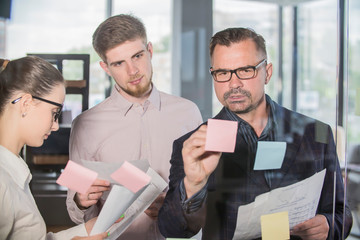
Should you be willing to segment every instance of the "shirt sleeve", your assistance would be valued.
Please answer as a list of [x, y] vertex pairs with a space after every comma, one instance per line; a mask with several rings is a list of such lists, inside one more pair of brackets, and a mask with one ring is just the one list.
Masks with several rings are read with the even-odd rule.
[[179, 187], [180, 193], [181, 204], [183, 209], [186, 214], [189, 214], [198, 211], [201, 207], [206, 198], [207, 194], [207, 184], [200, 190], [190, 198], [188, 199], [186, 199], [186, 192], [184, 184], [184, 181], [182, 180]]
[[[71, 129], [69, 144], [69, 159], [73, 161], [81, 164], [81, 159], [89, 159], [86, 147], [83, 146], [87, 144], [83, 141], [87, 138], [82, 134], [87, 130], [83, 128], [81, 122], [81, 118], [76, 118], [73, 122]], [[81, 210], [74, 201], [74, 197], [76, 193], [75, 191], [69, 189], [67, 193], [66, 205], [67, 207], [68, 213], [71, 219], [74, 223], [79, 224], [85, 222], [85, 221], [97, 216], [99, 212], [98, 205], [96, 204], [92, 206], [85, 210]]]
[[85, 227], [85, 224], [81, 224], [79, 225], [65, 230], [55, 233], [49, 232], [46, 237], [46, 240], [67, 240], [71, 239], [76, 236], [85, 237], [83, 236], [88, 236], [88, 234]]

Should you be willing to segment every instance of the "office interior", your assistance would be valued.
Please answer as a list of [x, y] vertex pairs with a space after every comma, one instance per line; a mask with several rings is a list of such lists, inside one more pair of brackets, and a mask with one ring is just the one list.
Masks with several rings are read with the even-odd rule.
[[2, 6], [3, 15], [0, 19], [0, 57], [10, 59], [19, 58], [28, 55], [38, 55], [50, 61], [59, 68], [68, 82], [66, 99], [59, 130], [40, 148], [25, 147], [23, 153], [33, 175], [31, 186], [37, 204], [50, 230], [63, 228], [74, 225], [68, 216], [65, 204], [66, 189], [54, 183], [68, 160], [68, 140], [72, 120], [83, 111], [94, 106], [108, 96], [113, 85], [112, 80], [108, 78], [99, 65], [100, 59], [92, 48], [91, 37], [97, 26], [109, 16], [124, 13], [131, 13], [141, 18], [147, 28], [148, 38], [154, 45], [153, 66], [154, 70], [153, 81], [159, 90], [190, 99], [198, 105], [204, 120], [213, 117], [221, 108], [213, 91], [208, 50], [209, 40], [214, 33], [229, 27], [250, 27], [265, 37], [268, 51], [268, 62], [273, 62], [274, 70], [271, 82], [266, 87], [266, 93], [279, 104], [329, 124], [333, 130], [340, 166], [343, 171], [346, 198], [353, 214], [353, 225], [351, 233], [347, 239], [360, 239], [360, 127], [358, 123], [360, 119], [360, 71], [358, 67], [360, 60], [360, 1], [356, 0], [176, 0], [135, 0], [131, 1], [109, 0], [5, 0]]

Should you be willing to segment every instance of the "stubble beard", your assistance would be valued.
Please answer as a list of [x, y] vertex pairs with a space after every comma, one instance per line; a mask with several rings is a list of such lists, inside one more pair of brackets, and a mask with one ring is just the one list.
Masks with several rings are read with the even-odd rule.
[[[152, 77], [153, 73], [151, 70], [150, 78], [148, 82], [147, 82], [145, 86], [143, 86], [140, 84], [136, 86], [135, 85], [135, 89], [126, 88], [126, 89], [120, 86], [120, 87], [124, 92], [133, 97], [139, 98], [142, 97], [150, 90], [152, 82]], [[142, 76], [137, 76], [133, 78], [136, 79], [137, 79], [141, 77]], [[144, 74], [143, 77], [146, 77]]]
[[[257, 108], [261, 103], [264, 99], [264, 97], [261, 98], [258, 102], [254, 103], [252, 99], [252, 96], [250, 92], [240, 88], [234, 88], [229, 91], [225, 93], [223, 97], [225, 105], [227, 108], [236, 114], [245, 114], [250, 112]], [[232, 101], [230, 104], [228, 101], [229, 97], [235, 94], [240, 94], [248, 99], [249, 103], [247, 105], [246, 102], [248, 101]]]

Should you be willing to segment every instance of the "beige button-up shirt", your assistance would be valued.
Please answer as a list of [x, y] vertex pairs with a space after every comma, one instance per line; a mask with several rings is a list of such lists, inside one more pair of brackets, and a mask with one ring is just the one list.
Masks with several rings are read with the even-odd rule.
[[[198, 107], [192, 102], [186, 99], [161, 92], [153, 86], [152, 92], [143, 105], [129, 102], [114, 88], [110, 96], [102, 102], [81, 114], [73, 121], [70, 139], [70, 159], [79, 163], [83, 160], [107, 162], [118, 162], [142, 160], [147, 160], [152, 168], [168, 182], [172, 145], [174, 140], [194, 129], [202, 123], [202, 118]], [[122, 235], [119, 239], [134, 239], [138, 240], [147, 239], [163, 239], [158, 230], [157, 222], [151, 219], [143, 212]], [[80, 210], [73, 200], [75, 192], [68, 190], [67, 206], [70, 217], [74, 222], [79, 223], [98, 215], [102, 203], [95, 205], [84, 211]]]
[[25, 162], [21, 157], [17, 156], [2, 146], [0, 146], [0, 229], [0, 239], [12, 239], [16, 240], [21, 239], [47, 239], [68, 240], [75, 236], [87, 236], [87, 233], [84, 224], [59, 232], [55, 234], [51, 233], [46, 233], [46, 225], [37, 207], [34, 199], [31, 193], [29, 186], [32, 176], [28, 167]]

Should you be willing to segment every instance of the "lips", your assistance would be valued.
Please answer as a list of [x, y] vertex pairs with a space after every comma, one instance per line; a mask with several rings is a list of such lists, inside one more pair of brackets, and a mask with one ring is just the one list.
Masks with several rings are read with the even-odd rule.
[[136, 79], [129, 82], [131, 85], [136, 85], [140, 84], [140, 83], [142, 79], [142, 77], [140, 77]]
[[245, 99], [247, 97], [243, 95], [231, 95], [226, 98], [232, 101], [240, 101]]

